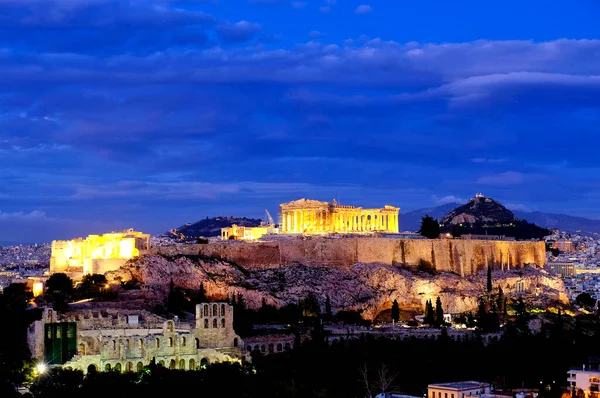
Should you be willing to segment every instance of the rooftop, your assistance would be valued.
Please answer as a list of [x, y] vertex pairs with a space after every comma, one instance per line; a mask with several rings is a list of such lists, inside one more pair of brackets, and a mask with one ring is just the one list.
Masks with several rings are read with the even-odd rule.
[[457, 382], [443, 383], [431, 384], [427, 387], [432, 388], [440, 388], [447, 389], [462, 390], [466, 390], [482, 388], [488, 387], [490, 384], [481, 382], [474, 381], [465, 381], [461, 382]]

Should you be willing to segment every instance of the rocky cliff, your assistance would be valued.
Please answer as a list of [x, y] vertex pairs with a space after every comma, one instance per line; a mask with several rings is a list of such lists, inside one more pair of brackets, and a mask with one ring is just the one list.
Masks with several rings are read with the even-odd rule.
[[315, 267], [351, 268], [357, 263], [380, 264], [394, 266], [416, 267], [423, 261], [431, 264], [439, 271], [452, 272], [462, 276], [475, 274], [481, 270], [486, 270], [488, 266], [500, 270], [509, 270], [531, 264], [543, 267], [546, 259], [544, 242], [493, 241], [473, 240], [407, 240], [388, 238], [362, 237], [329, 238], [317, 237], [261, 242], [222, 242], [218, 243], [163, 247], [156, 249], [156, 254], [171, 255], [186, 254], [213, 257], [236, 263], [248, 268], [274, 268], [293, 265], [303, 265]]
[[[325, 297], [329, 295], [334, 310], [351, 309], [362, 310], [365, 318], [373, 319], [379, 312], [390, 308], [395, 298], [404, 309], [422, 310], [426, 300], [441, 297], [445, 310], [452, 313], [474, 310], [477, 306], [477, 299], [484, 291], [486, 284], [485, 272], [465, 277], [445, 272], [433, 275], [388, 265], [356, 263], [348, 267], [315, 267], [303, 265], [293, 265], [276, 268], [265, 268], [247, 267], [208, 257], [196, 255], [182, 255], [166, 256], [154, 255], [132, 260], [120, 270], [107, 274], [110, 280], [118, 279], [124, 281], [134, 278], [146, 284], [147, 289], [153, 287], [167, 291], [170, 280], [182, 288], [197, 289], [202, 283], [209, 295], [226, 296], [241, 293], [250, 307], [259, 308], [264, 297], [268, 303], [280, 306], [290, 303], [296, 303], [310, 292], [315, 293], [324, 306]], [[564, 287], [561, 280], [534, 266], [528, 266], [519, 270], [493, 272], [494, 287], [501, 286], [507, 295], [515, 294], [517, 282], [522, 281], [523, 288], [531, 292], [537, 291], [540, 298], [565, 300]]]

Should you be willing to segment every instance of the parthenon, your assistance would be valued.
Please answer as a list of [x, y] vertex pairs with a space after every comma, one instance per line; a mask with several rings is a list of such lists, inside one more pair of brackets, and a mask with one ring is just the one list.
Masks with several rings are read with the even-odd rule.
[[301, 199], [280, 205], [280, 234], [299, 234], [356, 233], [380, 232], [399, 233], [399, 208], [387, 205], [382, 208], [366, 209], [359, 207], [341, 205], [334, 199], [331, 203], [307, 199]]

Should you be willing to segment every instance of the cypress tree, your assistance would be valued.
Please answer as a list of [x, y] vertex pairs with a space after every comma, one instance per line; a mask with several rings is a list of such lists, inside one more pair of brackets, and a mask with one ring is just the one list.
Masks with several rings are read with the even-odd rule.
[[493, 288], [492, 283], [492, 273], [491, 268], [492, 267], [488, 266], [487, 275], [487, 292], [490, 294]]
[[436, 300], [435, 317], [435, 325], [439, 327], [440, 326], [444, 324], [444, 313], [440, 297], [438, 296]]
[[498, 296], [496, 302], [497, 307], [499, 316], [503, 316], [503, 315], [505, 311], [504, 307], [505, 303], [505, 299], [502, 288], [500, 286], [498, 289]]
[[424, 319], [424, 323], [428, 325], [433, 325], [435, 321], [433, 308], [431, 300], [427, 300], [426, 303], [425, 315]]
[[325, 307], [326, 319], [328, 320], [332, 319], [332, 310], [331, 305], [330, 298], [327, 294], [326, 298]]
[[398, 323], [400, 314], [399, 310], [399, 306], [397, 300], [395, 299], [392, 306], [391, 310], [391, 314], [392, 318], [395, 323]]

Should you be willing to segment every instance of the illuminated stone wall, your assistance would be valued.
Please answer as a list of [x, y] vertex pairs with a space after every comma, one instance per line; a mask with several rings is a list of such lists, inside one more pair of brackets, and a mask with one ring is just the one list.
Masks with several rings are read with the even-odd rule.
[[399, 208], [387, 205], [382, 208], [366, 209], [359, 207], [340, 205], [334, 200], [330, 203], [307, 199], [301, 199], [280, 205], [279, 217], [280, 234], [326, 234], [339, 232], [344, 233], [360, 233], [383, 232], [397, 233], [399, 229]]
[[146, 253], [149, 249], [150, 235], [130, 230], [120, 232], [109, 233], [102, 235], [89, 235], [86, 239], [81, 238], [65, 241], [53, 241], [50, 263], [50, 273], [62, 272], [74, 275], [81, 275], [97, 273], [102, 274], [109, 271], [118, 269], [128, 260]]
[[75, 322], [77, 326], [77, 355], [63, 365], [86, 372], [91, 364], [99, 371], [114, 370], [118, 369], [123, 372], [136, 371], [141, 367], [149, 365], [153, 361], [168, 368], [183, 369], [196, 369], [205, 364], [219, 362], [240, 362], [245, 354], [243, 342], [233, 329], [233, 307], [225, 303], [206, 303], [196, 305], [196, 323], [190, 324], [165, 320], [151, 314], [135, 315], [135, 321], [131, 322], [131, 315], [123, 314], [114, 309], [110, 314], [105, 311], [91, 311], [65, 314], [60, 317], [50, 309], [45, 309], [42, 319], [33, 323], [28, 332], [28, 343], [33, 357], [39, 360], [43, 360], [44, 344], [44, 322]]
[[244, 242], [227, 243], [223, 242], [200, 245], [189, 245], [184, 247], [160, 248], [157, 253], [169, 255], [178, 254], [198, 254], [226, 259], [247, 267], [278, 267], [290, 264], [299, 264], [328, 267], [349, 267], [356, 263], [373, 263], [399, 266], [416, 267], [423, 260], [435, 266], [438, 271], [454, 272], [460, 275], [471, 275], [490, 266], [494, 269], [507, 269], [521, 268], [526, 264], [534, 264], [543, 268], [546, 260], [544, 242], [514, 241], [452, 240], [407, 240], [388, 238], [360, 237], [338, 238], [333, 239], [313, 237], [309, 239], [290, 239], [286, 240], [248, 243]]

